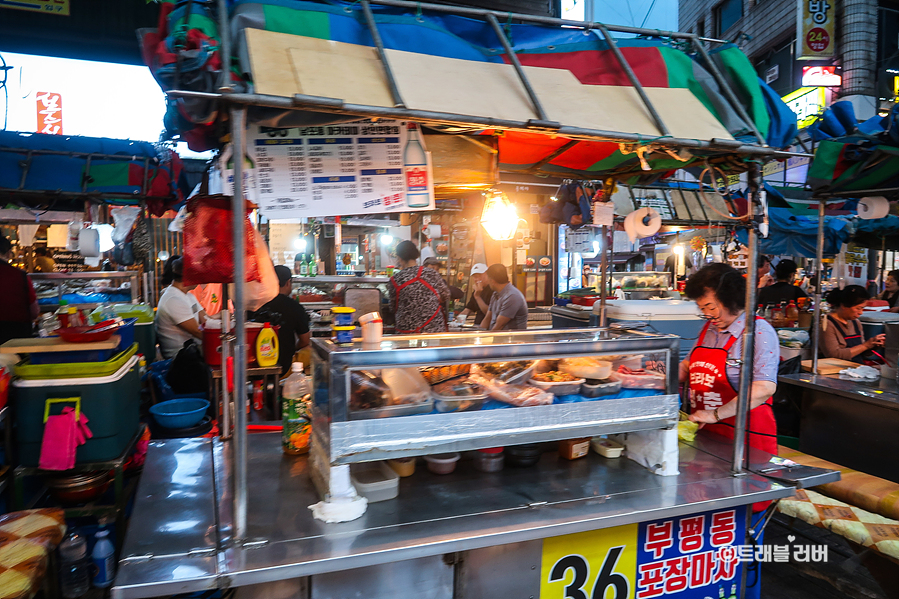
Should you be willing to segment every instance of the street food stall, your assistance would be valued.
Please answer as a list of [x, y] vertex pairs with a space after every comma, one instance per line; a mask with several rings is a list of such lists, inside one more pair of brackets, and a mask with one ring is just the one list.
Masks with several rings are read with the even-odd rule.
[[[735, 442], [700, 436], [692, 442], [678, 442], [677, 336], [594, 329], [387, 336], [371, 344], [349, 339], [313, 340], [312, 447], [308, 456], [282, 456], [278, 432], [248, 434], [244, 398], [237, 394], [232, 438], [170, 440], [151, 443], [112, 597], [124, 599], [228, 588], [247, 596], [372, 597], [605, 596], [610, 586], [619, 595], [685, 592], [740, 596], [747, 568], [737, 558], [737, 547], [748, 543], [748, 505], [791, 495], [795, 485], [836, 479], [837, 474], [772, 463], [769, 455], [746, 450], [744, 430], [751, 372], [743, 371]], [[397, 119], [451, 130], [497, 134], [499, 165], [541, 172], [566, 170], [564, 155], [573, 150], [585, 175], [598, 156], [610, 157], [601, 172], [626, 162], [633, 173], [725, 157], [749, 174], [754, 194], [759, 190], [759, 160], [786, 155], [769, 146], [696, 36], [396, 0], [354, 3], [278, 5], [280, 18], [254, 4], [236, 6], [230, 24], [220, 1], [224, 55], [238, 42], [243, 72], [252, 74], [253, 93], [167, 88], [175, 102], [216, 101], [229, 110], [235, 159], [233, 181], [243, 181], [247, 117], [281, 123]], [[686, 88], [650, 87], [625, 58], [610, 31], [662, 35], [691, 44], [720, 91], [721, 109], [733, 132]], [[243, 213], [234, 209], [235, 308], [234, 378], [238, 389], [245, 376]], [[569, 52], [586, 50], [609, 69], [599, 80], [580, 82], [564, 64]], [[398, 212], [427, 207], [416, 162], [414, 185], [388, 202]], [[691, 59], [666, 45], [639, 41], [672, 69]], [[749, 319], [743, 359], [753, 356], [754, 322]], [[321, 185], [345, 186], [351, 182], [336, 175]], [[233, 201], [242, 206], [246, 188], [237, 184]], [[749, 274], [748, 305], [754, 301], [754, 273]], [[325, 130], [314, 151], [331, 139]], [[757, 238], [750, 232], [750, 257]], [[754, 141], [734, 139], [747, 132]]]

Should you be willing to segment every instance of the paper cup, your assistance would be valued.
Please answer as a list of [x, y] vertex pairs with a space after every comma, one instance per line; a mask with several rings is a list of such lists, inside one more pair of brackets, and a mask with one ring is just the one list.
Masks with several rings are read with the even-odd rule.
[[380, 343], [382, 339], [383, 329], [383, 322], [379, 319], [377, 320], [369, 321], [362, 325], [361, 329], [362, 331], [362, 340], [364, 344], [369, 344]]

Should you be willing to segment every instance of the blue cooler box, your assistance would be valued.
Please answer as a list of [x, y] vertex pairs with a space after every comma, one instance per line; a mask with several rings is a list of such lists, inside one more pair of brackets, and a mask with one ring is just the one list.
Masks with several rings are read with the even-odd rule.
[[67, 406], [75, 407], [77, 401], [89, 421], [88, 426], [94, 436], [76, 450], [76, 463], [113, 460], [122, 454], [139, 426], [140, 379], [137, 355], [130, 358], [114, 375], [102, 377], [59, 379], [15, 380], [12, 385], [11, 395], [16, 433], [17, 455], [22, 466], [38, 467], [43, 435], [45, 413], [58, 414]]
[[[609, 324], [616, 323], [643, 323], [647, 325], [643, 330], [650, 333], [671, 334], [681, 337], [680, 360], [685, 359], [692, 350], [705, 322], [699, 315], [699, 310], [694, 301], [670, 300], [650, 300], [607, 300], [606, 312]], [[594, 311], [599, 311], [599, 303], [594, 305]]]

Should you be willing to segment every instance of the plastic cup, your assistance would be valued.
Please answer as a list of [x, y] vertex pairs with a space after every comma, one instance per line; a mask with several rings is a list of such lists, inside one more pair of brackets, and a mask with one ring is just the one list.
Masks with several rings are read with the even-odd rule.
[[364, 344], [373, 344], [380, 343], [382, 339], [383, 329], [383, 322], [379, 319], [377, 320], [369, 321], [362, 325], [361, 329], [362, 333], [362, 340]]
[[377, 312], [368, 313], [363, 315], [359, 317], [358, 321], [359, 321], [360, 325], [364, 325], [367, 323], [375, 321], [381, 322], [382, 320], [380, 314]]

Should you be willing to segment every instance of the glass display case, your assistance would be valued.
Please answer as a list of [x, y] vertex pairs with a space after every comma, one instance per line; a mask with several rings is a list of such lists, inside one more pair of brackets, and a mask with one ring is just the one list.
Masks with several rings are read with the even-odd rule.
[[638, 271], [640, 272], [614, 272], [610, 273], [613, 291], [620, 287], [626, 299], [648, 299], [654, 297], [668, 297], [668, 291], [673, 288], [673, 278], [671, 272]]
[[136, 303], [140, 302], [141, 290], [139, 282], [140, 272], [135, 271], [108, 271], [65, 273], [29, 273], [28, 275], [35, 289], [39, 305], [43, 313], [57, 310], [63, 298], [70, 305], [86, 308], [92, 308], [104, 303]]
[[[560, 331], [481, 332], [388, 337], [371, 348], [359, 342], [343, 346], [326, 339], [313, 339], [313, 443], [332, 465], [628, 432], [673, 428], [678, 419], [677, 360], [680, 340], [675, 336], [612, 332], [606, 329], [572, 329]], [[547, 372], [571, 374], [575, 380]]]
[[292, 287], [298, 301], [308, 309], [313, 310], [328, 309], [335, 305], [342, 305], [345, 290], [349, 288], [376, 288], [380, 290], [383, 297], [387, 298], [387, 287], [389, 283], [389, 277], [375, 277], [344, 275], [321, 275], [313, 277], [292, 276]]

